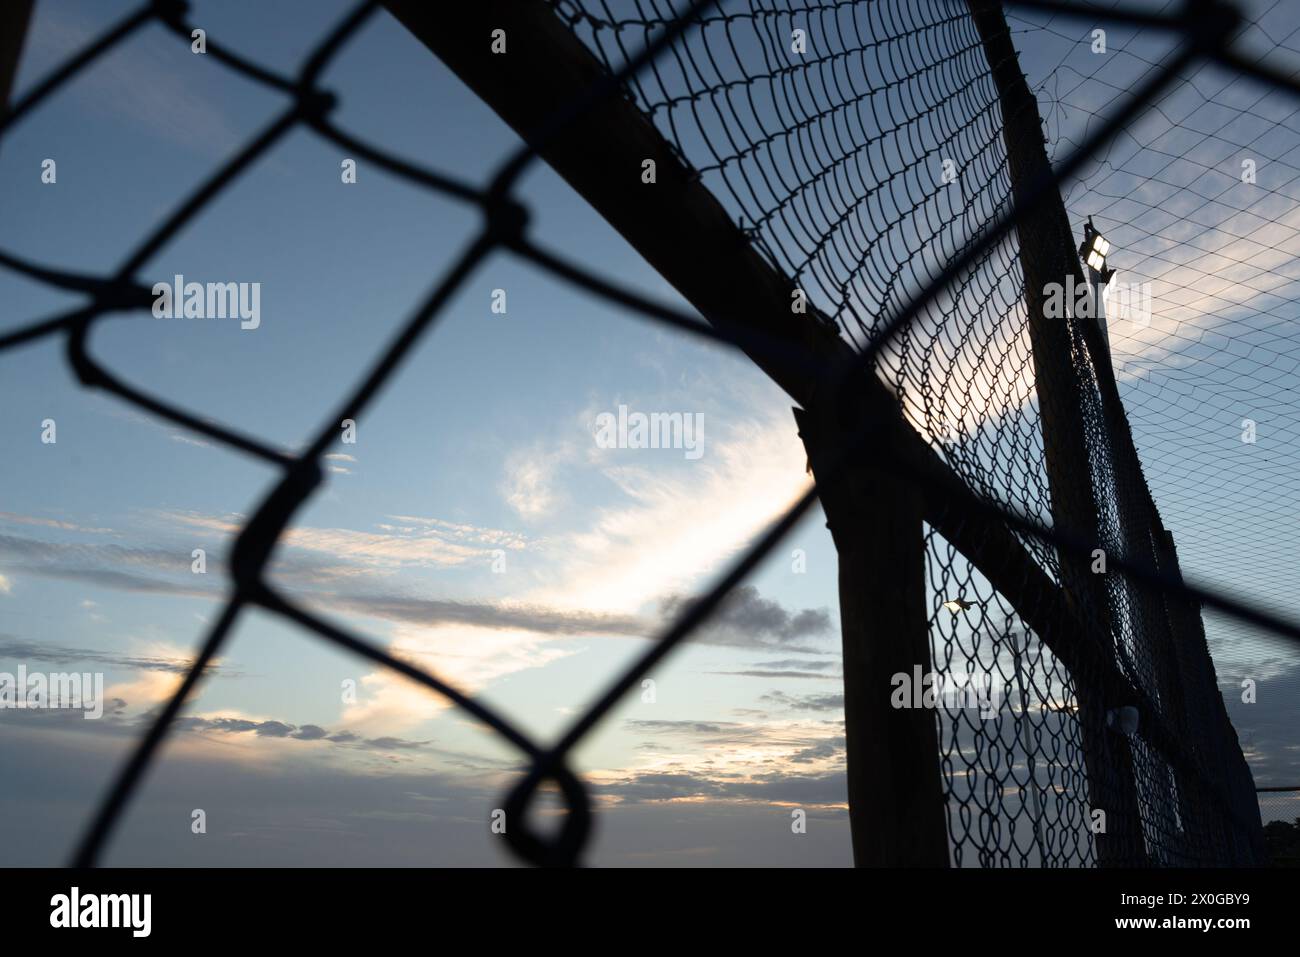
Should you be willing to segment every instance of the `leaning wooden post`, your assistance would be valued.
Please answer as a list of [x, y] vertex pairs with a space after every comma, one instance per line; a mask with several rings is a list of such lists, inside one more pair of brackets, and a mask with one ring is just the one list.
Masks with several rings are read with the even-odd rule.
[[922, 496], [914, 485], [871, 464], [898, 455], [901, 419], [880, 415], [881, 428], [866, 451], [834, 475], [830, 465], [853, 445], [858, 426], [851, 409], [837, 403], [835, 408], [796, 410], [795, 415], [819, 488], [820, 498], [838, 554], [839, 611], [841, 620], [848, 797], [854, 862], [858, 866], [949, 866], [949, 851], [943, 782], [940, 768], [936, 710], [918, 705], [924, 689], [921, 678], [932, 673], [925, 594], [925, 547]]

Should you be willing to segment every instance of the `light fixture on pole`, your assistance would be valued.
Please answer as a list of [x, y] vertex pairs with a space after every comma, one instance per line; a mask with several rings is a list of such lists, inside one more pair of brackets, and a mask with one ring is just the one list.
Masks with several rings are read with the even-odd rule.
[[1107, 257], [1112, 245], [1095, 227], [1090, 216], [1084, 227], [1084, 237], [1079, 249], [1079, 255], [1086, 268], [1087, 280], [1091, 288], [1096, 321], [1108, 354], [1110, 350], [1108, 331], [1105, 310], [1105, 298], [1107, 288], [1115, 274], [1115, 269], [1107, 267]]
[[1080, 255], [1091, 270], [1102, 275], [1102, 282], [1108, 282], [1113, 270], [1107, 270], [1106, 263], [1106, 258], [1111, 247], [1110, 243], [1101, 233], [1097, 231], [1090, 218], [1085, 225], [1083, 244], [1080, 249]]

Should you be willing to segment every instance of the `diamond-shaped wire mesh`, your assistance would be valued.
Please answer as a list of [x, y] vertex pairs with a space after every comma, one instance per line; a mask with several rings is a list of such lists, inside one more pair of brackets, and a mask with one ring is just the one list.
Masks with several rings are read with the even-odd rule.
[[[1296, 85], [1238, 60], [1193, 14], [1166, 20], [1186, 50], [1041, 184], [1017, 181], [1009, 158], [1032, 145], [1005, 133], [1002, 97], [970, 8], [959, 2], [813, 0], [797, 6], [759, 0], [729, 4], [659, 0], [555, 0], [554, 8], [606, 70], [585, 102], [559, 105], [540, 141], [607, 96], [627, 95], [719, 199], [756, 250], [809, 297], [812, 316], [836, 327], [857, 357], [850, 370], [826, 370], [830, 396], [842, 397], [866, 376], [889, 385], [903, 416], [964, 487], [929, 488], [947, 503], [925, 532], [929, 647], [935, 669], [948, 680], [935, 709], [951, 862], [957, 866], [1090, 866], [1098, 862], [1094, 811], [1131, 801], [1140, 820], [1130, 845], [1108, 863], [1203, 864], [1251, 862], [1258, 822], [1242, 814], [1240, 754], [1217, 692], [1196, 601], [1250, 619], [1249, 608], [1183, 585], [1116, 399], [1082, 318], [1069, 317], [1067, 346], [1083, 422], [1095, 535], [1053, 521], [1052, 488], [1044, 463], [1044, 414], [1021, 248], [1027, 199], [1054, 189], [1194, 55], [1213, 57], [1294, 91]], [[366, 1], [318, 44], [295, 77], [276, 75], [210, 38], [207, 52], [226, 67], [288, 98], [284, 112], [188, 198], [107, 277], [82, 276], [0, 253], [0, 266], [89, 298], [85, 306], [0, 335], [0, 350], [61, 335], [80, 382], [282, 469], [282, 480], [239, 534], [231, 558], [232, 594], [178, 692], [164, 708], [108, 794], [78, 851], [78, 863], [93, 863], [165, 734], [243, 610], [260, 606], [445, 695], [515, 745], [529, 767], [506, 806], [520, 821], [540, 783], [557, 783], [568, 807], [564, 827], [554, 839], [512, 827], [510, 845], [534, 864], [572, 864], [586, 845], [590, 813], [584, 784], [565, 764], [570, 750], [650, 667], [690, 634], [816, 501], [815, 489], [802, 498], [553, 745], [544, 747], [505, 717], [437, 677], [291, 603], [262, 577], [273, 546], [321, 480], [320, 463], [344, 419], [357, 418], [463, 282], [494, 251], [517, 254], [590, 291], [678, 328], [745, 346], [737, 326], [712, 326], [642, 298], [530, 245], [526, 211], [511, 194], [521, 171], [539, 156], [537, 140], [506, 159], [487, 189], [464, 183], [358, 140], [329, 119], [336, 99], [317, 82], [339, 49], [381, 5]], [[117, 379], [87, 348], [91, 327], [116, 313], [149, 308], [153, 299], [136, 270], [292, 130], [305, 127], [421, 188], [432, 189], [481, 210], [484, 224], [301, 455], [291, 455]], [[107, 50], [153, 22], [189, 43], [185, 4], [154, 0], [99, 38], [15, 104], [0, 127], [6, 131]], [[997, 532], [1033, 557], [1017, 600], [995, 587], [988, 543]], [[1099, 548], [1112, 558], [1099, 603], [1073, 605], [1071, 571]], [[1125, 697], [1137, 703], [1143, 724], [1129, 735], [1116, 729], [1117, 712], [1084, 703]], [[823, 46], [794, 64], [782, 51], [795, 30], [815, 32]], [[1295, 638], [1296, 628], [1257, 614], [1253, 621]], [[820, 482], [832, 480], [854, 451], [846, 447]], [[888, 458], [877, 465], [930, 482]], [[946, 178], [949, 163], [968, 171], [959, 181]], [[870, 441], [869, 422], [853, 443]]]

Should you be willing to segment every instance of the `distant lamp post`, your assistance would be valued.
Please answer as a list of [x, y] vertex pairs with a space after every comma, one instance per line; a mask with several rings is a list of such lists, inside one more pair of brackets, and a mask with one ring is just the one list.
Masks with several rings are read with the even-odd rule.
[[1086, 268], [1088, 282], [1093, 294], [1095, 316], [1108, 356], [1110, 351], [1109, 337], [1105, 311], [1105, 300], [1107, 287], [1115, 275], [1115, 269], [1107, 267], [1107, 257], [1112, 245], [1094, 226], [1090, 216], [1084, 227], [1084, 237], [1079, 249], [1079, 255]]

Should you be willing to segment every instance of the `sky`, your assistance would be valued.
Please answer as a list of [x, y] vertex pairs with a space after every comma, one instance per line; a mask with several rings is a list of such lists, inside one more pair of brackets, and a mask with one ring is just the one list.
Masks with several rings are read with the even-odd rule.
[[[479, 696], [544, 742], [561, 732], [645, 646], [682, 598], [699, 593], [810, 481], [787, 397], [740, 355], [672, 333], [497, 253], [479, 267], [357, 425], [356, 440], [330, 452], [326, 485], [302, 508], [276, 554], [271, 579], [299, 601]], [[0, 807], [0, 863], [60, 864], [147, 715], [168, 697], [226, 593], [223, 557], [236, 530], [277, 479], [269, 467], [78, 385], [56, 340], [0, 354], [0, 670], [103, 671], [110, 708], [96, 722], [68, 712], [0, 711]], [[517, 756], [490, 732], [430, 693], [260, 612], [247, 612], [162, 752], [109, 848], [105, 864], [510, 864], [513, 858], [487, 824], [516, 774]], [[261, 282], [260, 324], [116, 317], [96, 325], [90, 350], [126, 382], [288, 451], [300, 449], [477, 229], [474, 211], [359, 162], [355, 185], [340, 181], [343, 149], [295, 130], [140, 270], [153, 281]], [[652, 673], [653, 693], [633, 692], [574, 753], [599, 811], [588, 862], [600, 865], [848, 865], [834, 546], [816, 509], [711, 625]], [[106, 274], [186, 193], [283, 109], [283, 102], [151, 26], [102, 59], [5, 137], [0, 154], [5, 193], [0, 249], [55, 268]], [[379, 14], [348, 44], [323, 81], [342, 95], [335, 121], [354, 136], [481, 184], [517, 137], [392, 19]], [[520, 187], [537, 241], [666, 303], [681, 300], [559, 177], [537, 163]], [[348, 5], [341, 3], [246, 5], [197, 2], [192, 19], [254, 61], [290, 72]], [[39, 3], [14, 89], [21, 92], [131, 8], [128, 3]], [[1269, 692], [1253, 707], [1226, 700], [1269, 783], [1300, 783], [1291, 700]], [[703, 416], [703, 450], [602, 448], [593, 438], [600, 415], [628, 409]], [[1210, 622], [1210, 640], [1225, 684], [1248, 672], [1266, 689], [1296, 688], [1295, 656]], [[1175, 492], [1165, 520], [1185, 549], [1185, 564], [1213, 579], [1212, 536], [1184, 542], [1179, 514], [1194, 507], [1183, 456], [1147, 460], [1152, 487]], [[77, 298], [0, 270], [4, 330], [69, 307]], [[1075, 34], [1025, 56], [1031, 81], [1081, 42]], [[1162, 423], [1155, 404], [1138, 402], [1139, 447]], [[1182, 367], [1134, 345], [1153, 370]], [[43, 159], [57, 160], [57, 183], [40, 182]], [[792, 809], [807, 811], [806, 833], [791, 831]], [[45, 419], [56, 421], [57, 442], [40, 441]], [[193, 550], [206, 551], [206, 573], [193, 573]], [[194, 810], [205, 811], [207, 833], [192, 833]], [[493, 312], [494, 290], [505, 290], [506, 313]]]

